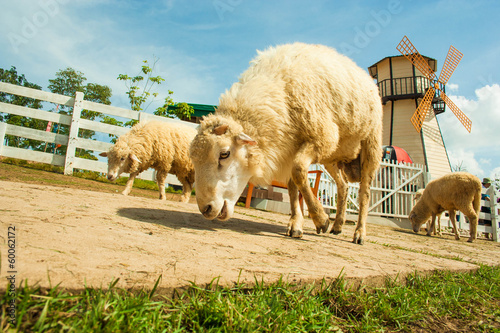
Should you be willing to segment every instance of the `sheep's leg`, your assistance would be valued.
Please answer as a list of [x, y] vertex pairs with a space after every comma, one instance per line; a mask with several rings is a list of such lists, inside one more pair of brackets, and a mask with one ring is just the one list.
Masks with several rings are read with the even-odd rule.
[[192, 183], [190, 183], [187, 179], [183, 178], [179, 180], [181, 181], [183, 187], [183, 191], [180, 200], [180, 202], [188, 202], [190, 198], [192, 189]]
[[165, 182], [168, 174], [168, 171], [163, 170], [159, 171], [157, 169], [156, 179], [159, 191], [159, 199], [162, 200], [166, 200], [165, 186]]
[[139, 173], [140, 172], [134, 172], [132, 173], [131, 173], [129, 178], [127, 181], [125, 188], [122, 192], [123, 195], [127, 196], [131, 191], [134, 181], [134, 180]]
[[477, 236], [478, 215], [473, 208], [472, 203], [470, 207], [466, 207], [462, 213], [469, 218], [469, 228], [470, 234], [469, 238], [466, 242], [473, 242], [477, 237]]
[[440, 219], [441, 215], [440, 213], [437, 217], [437, 226], [435, 230], [436, 232], [437, 230], [437, 234], [441, 236], [442, 235], [441, 230], [441, 226]]
[[334, 179], [337, 187], [337, 197], [335, 222], [330, 232], [336, 235], [341, 233], [346, 217], [347, 201], [348, 189], [348, 185], [337, 165], [325, 165], [326, 169], [331, 175]]
[[430, 219], [430, 224], [427, 229], [427, 236], [432, 236], [430, 235], [435, 234], [435, 226], [436, 214], [432, 214], [431, 221]]
[[307, 175], [308, 175], [308, 169], [312, 161], [311, 156], [315, 155], [314, 147], [311, 145], [304, 145], [299, 151], [295, 157], [292, 172], [292, 179], [300, 191], [308, 207], [309, 213], [316, 227], [316, 232], [319, 233], [327, 231], [329, 224], [329, 216], [325, 213], [321, 204], [311, 190]]
[[300, 207], [299, 198], [298, 188], [291, 178], [288, 182], [288, 191], [290, 198], [291, 213], [291, 217], [288, 225], [287, 236], [295, 238], [301, 238], [303, 234], [303, 216], [302, 211]]
[[449, 214], [450, 220], [451, 220], [455, 235], [455, 239], [458, 240], [460, 239], [460, 235], [458, 231], [458, 229], [456, 225], [456, 214], [455, 210], [449, 210]]
[[353, 243], [358, 244], [363, 244], [366, 237], [366, 222], [368, 214], [368, 210], [370, 201], [370, 187], [373, 177], [374, 177], [379, 166], [380, 154], [380, 147], [379, 142], [368, 140], [362, 143], [362, 148], [360, 156], [361, 177], [360, 178], [360, 187], [358, 195], [359, 201], [359, 213], [358, 220], [353, 239]]

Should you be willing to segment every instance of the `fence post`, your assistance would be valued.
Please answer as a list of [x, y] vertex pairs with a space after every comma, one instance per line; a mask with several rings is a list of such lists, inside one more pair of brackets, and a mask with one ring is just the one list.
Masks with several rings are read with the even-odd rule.
[[5, 136], [7, 124], [3, 122], [0, 122], [0, 156], [2, 155], [3, 145], [4, 147]]
[[490, 205], [491, 213], [490, 211], [491, 224], [493, 241], [498, 242], [500, 242], [499, 236], [500, 230], [498, 223], [499, 223], [498, 218], [497, 220], [499, 206], [497, 202], [497, 198], [495, 186], [491, 185], [488, 190], [487, 193], [490, 197]]
[[66, 153], [65, 162], [64, 175], [73, 175], [73, 168], [76, 150], [76, 145], [78, 138], [79, 126], [79, 122], [82, 110], [83, 101], [84, 95], [82, 92], [76, 92], [70, 128], [67, 149]]

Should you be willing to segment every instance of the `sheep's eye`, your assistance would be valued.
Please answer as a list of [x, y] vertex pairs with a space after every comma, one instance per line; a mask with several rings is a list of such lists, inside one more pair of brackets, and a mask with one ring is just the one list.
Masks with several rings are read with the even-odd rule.
[[124, 161], [125, 159], [125, 157], [123, 157], [122, 156], [121, 161]]
[[219, 158], [219, 159], [223, 160], [221, 159], [227, 159], [229, 157], [230, 153], [229, 151], [224, 151], [226, 152], [221, 152]]

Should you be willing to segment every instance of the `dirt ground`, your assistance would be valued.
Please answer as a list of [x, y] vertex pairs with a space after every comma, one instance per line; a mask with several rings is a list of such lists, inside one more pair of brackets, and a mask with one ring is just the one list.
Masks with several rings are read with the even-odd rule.
[[436, 270], [475, 270], [479, 264], [500, 265], [500, 243], [480, 239], [471, 244], [466, 242], [467, 236], [456, 242], [451, 234], [431, 238], [407, 230], [368, 223], [367, 240], [363, 246], [351, 243], [354, 223], [347, 224], [341, 235], [315, 234], [312, 221], [306, 218], [303, 240], [284, 237], [289, 216], [237, 207], [233, 218], [225, 222], [204, 220], [195, 202], [179, 203], [175, 195], [164, 201], [149, 197], [131, 196], [140, 192], [136, 188], [128, 198], [118, 193], [118, 189], [102, 186], [107, 192], [57, 185], [57, 181], [49, 185], [28, 179], [13, 179], [0, 173], [0, 213], [1, 279], [11, 275], [7, 260], [8, 226], [15, 226], [16, 246], [15, 273], [16, 283], [26, 279], [31, 286], [37, 284], [43, 287], [59, 285], [70, 290], [79, 290], [85, 287], [104, 287], [119, 277], [118, 287], [151, 289], [161, 275], [159, 292], [168, 292], [175, 288], [182, 288], [194, 283], [203, 286], [217, 277], [220, 285], [229, 286], [238, 282], [251, 285], [256, 281], [272, 282], [280, 279], [297, 283], [319, 282], [324, 278], [331, 280], [342, 274], [355, 283], [381, 284], [387, 276], [402, 278], [413, 271], [428, 272]]

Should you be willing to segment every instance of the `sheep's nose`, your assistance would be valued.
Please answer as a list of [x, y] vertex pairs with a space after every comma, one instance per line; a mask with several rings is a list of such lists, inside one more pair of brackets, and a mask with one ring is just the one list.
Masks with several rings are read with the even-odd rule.
[[108, 180], [112, 181], [114, 179], [113, 175], [109, 174], [108, 173], [107, 178]]
[[212, 206], [210, 205], [208, 205], [203, 209], [202, 214], [207, 218], [209, 217], [212, 210]]

